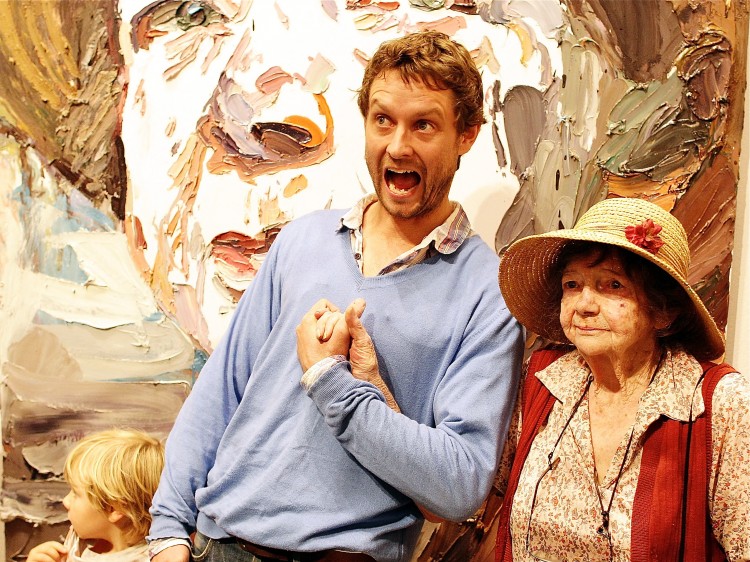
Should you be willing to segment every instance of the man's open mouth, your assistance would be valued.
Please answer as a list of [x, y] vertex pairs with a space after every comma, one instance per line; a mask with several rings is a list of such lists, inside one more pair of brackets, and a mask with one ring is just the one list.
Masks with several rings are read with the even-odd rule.
[[397, 195], [402, 194], [406, 194], [419, 184], [421, 180], [421, 176], [416, 172], [407, 170], [399, 171], [388, 169], [384, 173], [386, 184], [391, 192]]

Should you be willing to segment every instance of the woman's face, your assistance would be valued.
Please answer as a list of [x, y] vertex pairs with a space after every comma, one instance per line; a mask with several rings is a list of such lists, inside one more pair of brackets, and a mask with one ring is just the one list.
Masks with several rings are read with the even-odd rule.
[[632, 278], [627, 275], [620, 259], [611, 255], [597, 263], [600, 253], [596, 251], [572, 258], [563, 270], [560, 320], [564, 333], [585, 358], [608, 357], [614, 360], [632, 360], [640, 356], [650, 355], [657, 345], [656, 322], [651, 313], [641, 280]]

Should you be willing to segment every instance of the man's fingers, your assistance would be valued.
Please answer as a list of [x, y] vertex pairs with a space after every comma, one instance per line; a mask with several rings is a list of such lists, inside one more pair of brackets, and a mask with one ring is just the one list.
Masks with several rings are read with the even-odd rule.
[[326, 299], [321, 299], [315, 303], [311, 310], [316, 320], [319, 320], [325, 313], [330, 312], [337, 312], [340, 310], [335, 305]]
[[341, 313], [335, 312], [325, 311], [318, 320], [316, 328], [317, 332], [317, 336], [320, 341], [328, 341], [333, 333], [335, 327], [337, 323], [342, 317]]

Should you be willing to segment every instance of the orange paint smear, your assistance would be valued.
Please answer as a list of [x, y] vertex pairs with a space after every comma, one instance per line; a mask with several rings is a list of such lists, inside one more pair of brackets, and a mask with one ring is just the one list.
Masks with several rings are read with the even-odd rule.
[[671, 182], [657, 182], [642, 174], [635, 174], [624, 176], [619, 176], [605, 170], [602, 174], [609, 196], [630, 197], [635, 197], [648, 200], [669, 211], [674, 207], [677, 192], [681, 191], [683, 178], [676, 179]]
[[308, 187], [308, 181], [305, 175], [301, 174], [293, 178], [287, 185], [284, 189], [283, 193], [284, 197], [288, 198], [293, 196], [302, 191]]
[[323, 133], [314, 121], [313, 121], [307, 117], [299, 115], [292, 115], [285, 118], [283, 122], [302, 127], [308, 131], [311, 135], [311, 139], [304, 143], [300, 143], [304, 146], [309, 147], [317, 146], [323, 141], [324, 137]]

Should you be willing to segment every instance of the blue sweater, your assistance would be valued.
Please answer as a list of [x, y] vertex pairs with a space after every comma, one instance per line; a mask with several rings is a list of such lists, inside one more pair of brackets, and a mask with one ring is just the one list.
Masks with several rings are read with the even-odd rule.
[[[236, 536], [261, 545], [300, 551], [316, 551], [333, 548], [366, 552], [382, 562], [408, 560], [423, 522], [414, 501], [441, 517], [460, 521], [472, 515], [490, 490], [506, 434], [519, 379], [522, 344], [520, 327], [508, 312], [497, 285], [498, 256], [477, 236], [469, 237], [453, 255], [438, 254], [417, 265], [384, 276], [363, 277], [353, 257], [348, 230], [339, 228], [341, 211], [319, 211], [293, 221], [280, 232], [254, 282], [242, 298], [222, 342], [206, 363], [168, 438], [166, 467], [151, 509], [154, 517], [149, 538], [184, 537], [196, 528], [209, 537]], [[390, 410], [376, 387], [353, 378], [345, 361], [329, 369], [306, 393], [299, 383], [303, 372], [297, 360], [295, 326], [318, 299], [326, 297], [342, 309], [359, 296], [368, 302], [362, 321], [374, 341], [383, 378], [392, 390], [403, 414]]]

